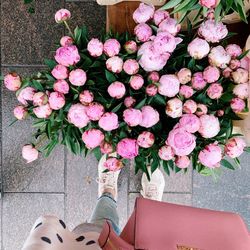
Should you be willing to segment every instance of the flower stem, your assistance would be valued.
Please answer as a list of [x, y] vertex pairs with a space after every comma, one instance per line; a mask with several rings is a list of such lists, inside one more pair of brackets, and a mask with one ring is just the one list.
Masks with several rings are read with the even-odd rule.
[[67, 22], [68, 21], [64, 21], [64, 23], [69, 32], [73, 39], [74, 39], [74, 37], [73, 33], [70, 28]]
[[44, 134], [40, 137], [42, 138], [39, 137], [39, 141], [38, 142], [35, 146], [36, 150], [37, 149], [44, 143], [47, 138], [47, 136], [48, 135]]

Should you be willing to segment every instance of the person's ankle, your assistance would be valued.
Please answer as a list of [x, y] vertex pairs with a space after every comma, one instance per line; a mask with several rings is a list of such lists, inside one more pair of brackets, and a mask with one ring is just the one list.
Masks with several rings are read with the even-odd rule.
[[110, 188], [107, 188], [103, 190], [102, 195], [106, 193], [110, 194], [112, 197], [114, 199], [116, 195], [115, 192], [115, 190]]

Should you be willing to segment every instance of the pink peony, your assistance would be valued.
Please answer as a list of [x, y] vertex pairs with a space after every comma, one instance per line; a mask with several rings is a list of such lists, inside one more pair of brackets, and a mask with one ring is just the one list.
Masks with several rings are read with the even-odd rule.
[[63, 80], [67, 78], [68, 76], [68, 71], [67, 67], [64, 66], [59, 64], [60, 65], [56, 65], [52, 71], [51, 73], [53, 76], [55, 78], [59, 80]]
[[136, 102], [136, 101], [133, 97], [129, 96], [130, 97], [126, 97], [124, 101], [124, 105], [128, 108], [133, 107]]
[[234, 70], [238, 69], [241, 65], [241, 64], [240, 60], [236, 59], [232, 59], [230, 62], [229, 67], [233, 70]]
[[134, 34], [135, 34], [137, 39], [141, 42], [145, 42], [149, 40], [153, 33], [151, 27], [145, 23], [141, 23], [137, 25], [136, 26], [134, 29]]
[[199, 0], [199, 4], [204, 7], [209, 8], [215, 8], [220, 2], [220, 0]]
[[170, 17], [170, 16], [169, 12], [162, 10], [159, 9], [155, 11], [154, 14], [153, 19], [155, 24], [158, 26], [161, 22]]
[[104, 113], [105, 111], [104, 106], [96, 102], [93, 102], [89, 104], [86, 109], [86, 113], [90, 120], [95, 121], [101, 120], [100, 119]]
[[129, 83], [132, 89], [133, 88], [135, 90], [139, 90], [143, 85], [144, 84], [144, 80], [142, 76], [137, 74], [138, 75], [133, 75], [130, 79]]
[[189, 155], [194, 149], [196, 146], [196, 137], [192, 134], [186, 131], [185, 129], [181, 128], [176, 128], [169, 132], [169, 134], [167, 140], [167, 144], [173, 148], [175, 154], [179, 156]]
[[247, 56], [243, 57], [240, 61], [241, 65], [240, 67], [244, 69], [249, 70], [250, 68], [250, 58]]
[[203, 77], [206, 82], [211, 83], [218, 81], [218, 80], [220, 76], [220, 72], [218, 68], [213, 66], [210, 66], [206, 67], [203, 73]]
[[140, 124], [139, 125], [143, 127], [149, 128], [153, 126], [159, 122], [159, 115], [158, 111], [153, 108], [150, 106], [145, 106], [141, 108], [142, 116], [142, 120]]
[[104, 114], [100, 119], [98, 123], [99, 126], [106, 131], [111, 131], [117, 129], [119, 126], [118, 117], [115, 113], [111, 112], [108, 112]]
[[22, 89], [19, 93], [17, 97], [18, 101], [22, 104], [26, 106], [29, 104], [27, 103], [33, 101], [33, 97], [36, 91], [34, 88], [30, 87], [26, 87]]
[[239, 84], [234, 87], [233, 92], [236, 96], [242, 99], [247, 99], [249, 96], [249, 84], [247, 83], [241, 83], [243, 84]]
[[69, 36], [63, 36], [60, 40], [60, 44], [62, 47], [67, 46], [69, 46], [73, 44], [74, 42], [73, 38]]
[[55, 60], [60, 64], [67, 67], [70, 66], [77, 64], [80, 60], [80, 56], [77, 47], [74, 45], [70, 45], [72, 46], [61, 47], [56, 50]]
[[168, 18], [164, 20], [159, 24], [159, 27], [158, 32], [167, 32], [175, 36], [176, 36], [179, 31], [180, 31], [181, 27], [180, 23], [179, 25], [176, 19], [172, 18]]
[[126, 93], [126, 89], [123, 83], [119, 82], [120, 81], [116, 81], [109, 85], [109, 86], [107, 90], [110, 96], [117, 99], [121, 99], [125, 94]]
[[192, 114], [184, 114], [179, 121], [179, 123], [180, 127], [185, 129], [188, 132], [193, 133], [197, 132], [200, 128], [201, 124], [200, 120], [196, 115]]
[[177, 74], [177, 76], [181, 84], [186, 84], [191, 81], [191, 78], [192, 74], [190, 69], [186, 68], [182, 68]]
[[157, 83], [159, 81], [160, 77], [159, 73], [155, 71], [154, 71], [150, 73], [149, 73], [148, 77], [148, 81], [152, 83]]
[[71, 18], [71, 14], [69, 10], [65, 9], [61, 9], [57, 11], [55, 15], [55, 20], [57, 23], [61, 23], [66, 21], [70, 19]]
[[183, 105], [183, 112], [188, 114], [192, 114], [196, 112], [197, 110], [197, 103], [195, 101], [191, 100], [187, 100]]
[[69, 81], [70, 81], [72, 85], [77, 86], [83, 86], [86, 82], [87, 78], [86, 73], [84, 70], [80, 69], [74, 69], [76, 70], [72, 70], [69, 75]]
[[197, 111], [194, 113], [198, 116], [201, 116], [207, 114], [208, 110], [207, 106], [203, 104], [199, 104], [201, 103], [197, 104]]
[[97, 147], [100, 146], [104, 139], [104, 134], [98, 129], [92, 129], [85, 131], [82, 135], [82, 139], [88, 149], [92, 149]]
[[210, 85], [207, 90], [207, 96], [208, 94], [209, 98], [214, 99], [218, 99], [222, 96], [223, 92], [223, 88], [221, 84], [217, 83], [214, 83]]
[[28, 113], [27, 108], [23, 106], [19, 106], [21, 105], [15, 107], [13, 112], [16, 119], [21, 120], [23, 120], [27, 117]]
[[218, 110], [216, 113], [216, 114], [218, 117], [222, 117], [224, 114], [225, 113], [224, 110]]
[[198, 158], [201, 163], [202, 164], [207, 167], [212, 168], [218, 167], [220, 166], [220, 162], [222, 159], [222, 151], [220, 147], [218, 145], [214, 144], [209, 144], [199, 153]]
[[207, 41], [203, 39], [199, 38], [195, 38], [191, 43], [190, 42], [187, 48], [189, 55], [195, 59], [199, 60], [207, 56], [210, 50], [210, 47]]
[[88, 42], [87, 49], [89, 53], [92, 57], [98, 57], [102, 55], [104, 47], [102, 42], [99, 39], [93, 38]]
[[144, 148], [148, 148], [152, 147], [153, 143], [154, 145], [155, 138], [154, 134], [150, 132], [146, 131], [143, 132], [139, 135], [137, 139], [137, 143], [140, 147]]
[[240, 68], [239, 67], [236, 71], [232, 72], [231, 76], [232, 76], [233, 81], [237, 84], [245, 83], [249, 81], [249, 72], [247, 70]]
[[112, 144], [109, 143], [104, 141], [104, 142], [101, 143], [100, 148], [102, 154], [109, 154], [113, 152], [113, 148]]
[[211, 50], [208, 56], [210, 65], [218, 67], [222, 69], [226, 68], [229, 63], [231, 59], [231, 57], [221, 45], [220, 45], [211, 49]]
[[54, 83], [53, 88], [54, 90], [60, 93], [64, 94], [68, 94], [69, 92], [69, 84], [64, 80], [58, 80]]
[[125, 49], [128, 54], [133, 54], [137, 52], [138, 48], [137, 43], [135, 41], [131, 40], [130, 40], [126, 42], [124, 46]]
[[232, 69], [230, 67], [226, 67], [223, 71], [222, 73], [225, 78], [227, 78], [231, 77]]
[[84, 105], [87, 105], [93, 102], [94, 98], [94, 94], [90, 91], [88, 90], [84, 90], [84, 91], [80, 93], [79, 97], [79, 101]]
[[194, 93], [193, 88], [189, 86], [185, 85], [182, 85], [180, 88], [179, 94], [183, 96], [183, 97], [187, 99], [191, 97]]
[[233, 98], [231, 101], [230, 105], [233, 111], [233, 112], [238, 113], [242, 112], [245, 108], [246, 106], [245, 101], [239, 98]]
[[166, 161], [170, 160], [174, 158], [174, 150], [172, 149], [173, 148], [167, 145], [166, 145], [164, 146], [163, 146], [159, 149], [158, 154], [161, 159]]
[[180, 88], [180, 83], [178, 79], [175, 75], [167, 74], [169, 75], [165, 75], [161, 76], [160, 81], [159, 79], [160, 86], [159, 84], [158, 90], [159, 94], [164, 95], [162, 96], [172, 97], [176, 96], [179, 92]]
[[178, 168], [188, 168], [188, 167], [190, 164], [190, 160], [188, 156], [177, 156], [175, 160], [175, 163]]
[[192, 87], [196, 90], [200, 90], [204, 89], [207, 83], [204, 79], [203, 77], [203, 73], [201, 72], [196, 72], [193, 76], [191, 80]]
[[106, 66], [108, 70], [114, 73], [120, 73], [122, 71], [123, 67], [123, 61], [120, 57], [116, 56], [112, 57], [110, 57], [106, 62]]
[[122, 157], [126, 159], [132, 159], [136, 157], [138, 155], [139, 151], [139, 147], [136, 140], [135, 139], [125, 138], [124, 137], [117, 145], [117, 146], [116, 150], [118, 154]]
[[8, 74], [4, 77], [4, 81], [5, 87], [11, 91], [18, 91], [16, 90], [20, 89], [22, 83], [21, 80], [20, 76], [19, 76], [14, 72]]
[[200, 118], [201, 125], [199, 131], [202, 137], [207, 138], [212, 138], [216, 136], [219, 133], [220, 129], [220, 124], [218, 118], [213, 115], [202, 115]]
[[135, 10], [133, 14], [133, 18], [136, 23], [145, 23], [151, 19], [153, 18], [154, 12], [155, 9], [153, 5], [149, 5], [144, 3], [140, 3], [139, 7]]
[[56, 110], [58, 110], [62, 108], [65, 104], [65, 99], [64, 95], [58, 92], [52, 92], [51, 94], [50, 92], [49, 99], [49, 104], [51, 108], [51, 109]]
[[239, 157], [244, 151], [245, 146], [246, 148], [246, 144], [245, 142], [242, 138], [238, 137], [234, 137], [230, 139], [229, 139], [226, 144], [225, 147], [225, 154], [232, 158], [234, 158]]
[[226, 51], [232, 58], [235, 58], [241, 55], [242, 54], [242, 50], [239, 45], [235, 44], [229, 44], [228, 46], [227, 44]]
[[118, 40], [114, 39], [109, 39], [105, 41], [104, 45], [103, 49], [104, 47], [104, 52], [108, 57], [112, 57], [118, 55], [120, 51], [121, 47], [120, 42], [119, 44]]
[[118, 158], [111, 157], [107, 159], [104, 163], [104, 167], [110, 171], [116, 171], [120, 170], [123, 166], [123, 165], [122, 161], [117, 159]]
[[173, 118], [176, 118], [182, 116], [182, 112], [183, 104], [181, 100], [177, 98], [173, 98], [173, 99], [168, 100], [166, 106], [166, 110], [165, 110], [167, 115]]
[[147, 86], [146, 89], [146, 94], [149, 96], [155, 96], [156, 95], [158, 91], [158, 87], [154, 84], [151, 84]]
[[90, 120], [86, 113], [86, 107], [83, 105], [79, 103], [76, 104], [73, 104], [70, 108], [68, 112], [68, 119], [69, 123], [71, 123], [75, 125], [76, 127], [81, 128], [86, 127]]
[[125, 61], [123, 65], [123, 69], [128, 75], [132, 75], [137, 74], [139, 70], [139, 66], [138, 62], [134, 59], [129, 59]]
[[38, 92], [34, 94], [33, 97], [33, 105], [36, 106], [41, 106], [47, 104], [48, 100], [48, 95], [47, 97], [46, 93], [42, 92]]
[[135, 109], [129, 108], [131, 109], [126, 109], [123, 113], [123, 118], [126, 123], [131, 127], [138, 126], [142, 121], [142, 114], [140, 110], [136, 109]]
[[25, 162], [30, 163], [38, 159], [39, 152], [38, 151], [33, 145], [24, 145], [22, 149], [22, 157], [27, 161]]
[[50, 114], [51, 116], [52, 110], [49, 104], [45, 104], [47, 105], [39, 106], [33, 109], [34, 114], [39, 118], [43, 118], [44, 119], [49, 118]]

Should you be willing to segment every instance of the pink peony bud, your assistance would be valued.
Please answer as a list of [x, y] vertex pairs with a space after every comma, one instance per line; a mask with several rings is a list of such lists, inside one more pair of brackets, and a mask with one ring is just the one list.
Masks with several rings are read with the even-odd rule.
[[236, 59], [232, 59], [230, 62], [230, 63], [229, 67], [233, 70], [234, 70], [238, 69], [241, 65], [241, 64], [240, 60]]
[[112, 144], [109, 143], [104, 141], [104, 142], [101, 143], [100, 148], [101, 152], [104, 154], [109, 154], [113, 152], [113, 148]]
[[104, 52], [107, 56], [112, 57], [118, 55], [120, 51], [121, 47], [120, 43], [115, 39], [109, 39], [105, 41], [104, 46]]
[[130, 79], [129, 83], [132, 89], [133, 88], [135, 90], [139, 90], [143, 85], [144, 84], [144, 80], [142, 76], [137, 74], [138, 75], [133, 75]]
[[51, 116], [52, 110], [49, 104], [45, 104], [47, 105], [39, 106], [33, 109], [34, 114], [39, 118], [43, 118], [44, 119], [49, 118], [50, 114]]
[[168, 32], [174, 36], [176, 36], [180, 30], [182, 25], [178, 24], [177, 20], [176, 20], [173, 18], [168, 18], [164, 20], [159, 24], [159, 27], [158, 32]]
[[56, 50], [55, 60], [60, 64], [67, 67], [70, 66], [77, 64], [80, 60], [80, 56], [77, 47], [74, 45], [70, 45], [72, 46], [61, 47]]
[[14, 111], [14, 117], [15, 115], [16, 119], [21, 120], [23, 120], [27, 117], [28, 113], [27, 108], [26, 108], [23, 106], [17, 106], [16, 108], [15, 106], [13, 113]]
[[60, 44], [62, 47], [67, 46], [69, 46], [73, 44], [74, 42], [73, 38], [69, 36], [63, 36], [60, 40]]
[[164, 146], [163, 146], [159, 149], [158, 154], [161, 159], [166, 161], [170, 160], [174, 158], [174, 152], [172, 148], [170, 146], [166, 145]]
[[146, 131], [143, 132], [139, 135], [137, 139], [137, 143], [140, 147], [144, 148], [148, 148], [152, 147], [153, 143], [154, 145], [155, 138], [154, 134], [150, 132]]
[[165, 75], [161, 76], [160, 81], [159, 79], [160, 86], [159, 84], [158, 90], [159, 94], [164, 95], [162, 96], [172, 97], [176, 96], [179, 92], [180, 88], [180, 83], [178, 79], [175, 75], [167, 74], [169, 75]]
[[206, 18], [209, 19], [215, 19], [215, 13], [214, 9], [209, 9], [206, 15]]
[[239, 67], [236, 71], [232, 72], [231, 76], [232, 76], [233, 81], [237, 84], [245, 83], [249, 81], [249, 72], [247, 70], [240, 68]]
[[249, 70], [250, 66], [250, 58], [247, 56], [244, 57], [240, 60], [241, 64], [241, 66], [240, 67], [244, 69]]
[[41, 106], [47, 104], [48, 100], [48, 95], [47, 97], [46, 93], [42, 92], [38, 92], [34, 94], [33, 97], [33, 105], [36, 106]]
[[207, 96], [208, 94], [209, 98], [214, 99], [218, 99], [222, 96], [223, 92], [223, 88], [221, 84], [217, 83], [214, 83], [210, 85], [207, 90]]
[[32, 102], [33, 101], [33, 97], [36, 91], [34, 88], [30, 87], [25, 87], [27, 88], [23, 88], [19, 93], [17, 97], [18, 101], [25, 106], [29, 105], [28, 104], [28, 102]]
[[117, 129], [119, 126], [118, 117], [115, 113], [111, 112], [108, 112], [104, 114], [100, 119], [98, 123], [99, 126], [106, 131], [111, 131]]
[[243, 84], [239, 84], [234, 87], [233, 92], [236, 96], [242, 99], [247, 99], [249, 96], [249, 84], [247, 83], [241, 83]]
[[199, 4], [202, 6], [210, 9], [211, 8], [215, 8], [220, 2], [220, 0], [199, 0]]
[[59, 80], [63, 80], [67, 78], [68, 76], [68, 71], [67, 67], [64, 66], [59, 64], [60, 65], [56, 65], [52, 71], [51, 73], [53, 76], [55, 78]]
[[126, 93], [126, 89], [123, 83], [119, 82], [120, 81], [116, 81], [109, 85], [109, 86], [107, 90], [110, 96], [117, 99], [121, 99], [125, 94]]
[[131, 108], [130, 109], [126, 109], [123, 113], [123, 118], [126, 123], [131, 127], [134, 127], [139, 125], [142, 121], [142, 114], [140, 110]]
[[19, 76], [14, 72], [8, 74], [4, 77], [4, 81], [5, 87], [11, 91], [18, 91], [16, 90], [20, 89], [22, 82], [21, 84], [21, 80], [20, 76]]
[[207, 114], [208, 110], [207, 106], [203, 104], [199, 104], [201, 103], [197, 104], [197, 111], [194, 113], [198, 116], [201, 116]]
[[72, 85], [77, 86], [83, 86], [86, 82], [87, 78], [86, 73], [84, 70], [80, 69], [74, 69], [76, 70], [72, 70], [69, 75], [69, 81], [70, 81]]
[[203, 77], [203, 73], [201, 72], [196, 72], [193, 76], [191, 80], [192, 87], [197, 90], [201, 90], [204, 89], [207, 83], [204, 79]]
[[196, 112], [197, 110], [197, 103], [195, 101], [191, 100], [187, 100], [183, 105], [183, 112], [188, 114], [192, 114]]
[[231, 101], [230, 105], [233, 111], [233, 112], [238, 113], [242, 112], [245, 108], [246, 106], [245, 101], [239, 98], [233, 98]]
[[222, 73], [225, 78], [227, 78], [231, 77], [232, 69], [229, 67], [228, 67], [224, 69]]
[[166, 106], [166, 110], [165, 110], [167, 115], [173, 118], [181, 117], [182, 116], [182, 112], [183, 104], [181, 100], [177, 98], [173, 98], [173, 99], [168, 100]]
[[64, 80], [58, 80], [54, 83], [53, 88], [56, 92], [58, 92], [64, 94], [68, 94], [69, 92], [69, 84]]
[[218, 46], [213, 48], [212, 48], [208, 56], [210, 65], [218, 67], [222, 69], [226, 68], [229, 63], [231, 59], [231, 57], [222, 46]]
[[92, 149], [97, 147], [100, 146], [104, 139], [104, 134], [98, 129], [92, 129], [85, 131], [82, 135], [82, 139], [88, 149]]
[[98, 57], [102, 55], [104, 47], [102, 42], [99, 39], [93, 38], [88, 42], [87, 49], [89, 53], [92, 57]]
[[101, 118], [105, 111], [104, 106], [96, 102], [93, 102], [89, 104], [86, 109], [86, 114], [88, 115], [89, 119], [93, 121], [97, 121]]
[[86, 113], [86, 107], [83, 105], [79, 103], [76, 104], [73, 104], [70, 108], [68, 112], [68, 119], [69, 123], [71, 123], [75, 125], [76, 127], [81, 128], [86, 127], [90, 120]]
[[229, 139], [226, 144], [225, 147], [225, 154], [232, 158], [234, 158], [239, 157], [244, 151], [245, 146], [246, 148], [246, 144], [245, 142], [242, 138], [238, 137], [234, 137], [230, 139]]
[[116, 150], [118, 154], [122, 157], [126, 159], [133, 159], [138, 155], [139, 151], [139, 147], [136, 140], [135, 139], [125, 138], [124, 137], [117, 145], [117, 146]]
[[158, 111], [153, 108], [150, 106], [145, 106], [141, 108], [142, 116], [142, 120], [140, 124], [140, 126], [144, 127], [149, 128], [153, 126], [159, 122], [159, 115]]
[[30, 163], [38, 159], [39, 152], [38, 151], [33, 145], [31, 145], [27, 144], [29, 145], [24, 145], [22, 149], [22, 157], [27, 161], [25, 162]]
[[179, 123], [180, 127], [184, 128], [187, 131], [191, 133], [193, 133], [197, 132], [200, 128], [201, 125], [200, 120], [196, 115], [192, 114], [184, 114], [179, 121]]
[[218, 80], [220, 76], [220, 72], [218, 68], [213, 66], [210, 66], [206, 67], [203, 73], [203, 77], [206, 82], [211, 83], [218, 81]]
[[193, 88], [189, 86], [185, 85], [182, 85], [180, 88], [179, 94], [183, 96], [183, 97], [187, 99], [191, 97], [194, 93]]
[[58, 92], [52, 92], [51, 94], [50, 92], [49, 99], [49, 104], [51, 108], [51, 109], [56, 110], [58, 110], [62, 108], [65, 104], [65, 99], [64, 95]]
[[189, 44], [187, 48], [189, 55], [195, 59], [199, 60], [207, 56], [210, 50], [210, 48], [208, 42], [205, 40], [200, 38], [196, 38], [190, 43]]
[[151, 84], [147, 86], [146, 89], [146, 94], [149, 96], [155, 96], [156, 95], [158, 91], [158, 87], [154, 84]]
[[149, 40], [153, 33], [151, 27], [148, 25], [144, 23], [141, 23], [137, 25], [134, 29], [134, 34], [135, 34], [137, 39], [141, 42], [145, 42]]
[[153, 18], [154, 12], [155, 9], [153, 5], [149, 5], [144, 3], [140, 3], [139, 7], [135, 10], [133, 14], [133, 18], [136, 23], [145, 23], [151, 19]]
[[123, 165], [122, 161], [117, 159], [118, 158], [111, 157], [107, 159], [104, 163], [104, 167], [110, 171], [115, 171], [113, 172], [120, 170], [123, 166]]
[[65, 9], [61, 9], [57, 11], [55, 15], [55, 20], [57, 23], [61, 23], [66, 21], [70, 19], [71, 18], [71, 14], [69, 10]]
[[123, 65], [123, 69], [128, 75], [132, 75], [137, 74], [139, 70], [139, 66], [138, 62], [134, 59], [129, 59], [125, 61]]
[[154, 72], [149, 73], [148, 77], [148, 81], [153, 83], [157, 83], [159, 81], [160, 77], [159, 73], [155, 71], [152, 71]]
[[228, 46], [227, 44], [226, 50], [229, 55], [233, 58], [235, 58], [241, 55], [242, 54], [242, 50], [239, 45], [235, 44], [229, 44]]
[[79, 98], [80, 102], [84, 105], [87, 105], [93, 102], [94, 98], [94, 94], [90, 91], [88, 90], [84, 90], [84, 91], [80, 93]]
[[169, 12], [163, 10], [157, 9], [159, 10], [156, 10], [153, 17], [154, 23], [158, 26], [161, 22], [170, 17], [170, 16]]
[[114, 73], [120, 73], [122, 71], [123, 67], [123, 61], [120, 57], [116, 56], [112, 57], [110, 57], [106, 62], [106, 66], [108, 70]]
[[181, 84], [186, 84], [191, 81], [191, 78], [192, 74], [190, 69], [186, 68], [182, 68], [177, 74], [177, 76]]
[[225, 113], [224, 110], [218, 110], [216, 113], [216, 114], [218, 117], [222, 117], [224, 114]]
[[213, 115], [202, 115], [200, 118], [201, 125], [199, 131], [202, 137], [207, 138], [212, 138], [216, 136], [219, 133], [220, 129], [220, 124], [218, 118]]
[[136, 102], [136, 101], [133, 97], [129, 96], [130, 97], [126, 97], [124, 101], [124, 105], [128, 108], [133, 107]]
[[137, 44], [135, 41], [131, 40], [130, 40], [126, 42], [124, 46], [125, 49], [128, 54], [132, 54], [136, 53], [138, 49]]
[[188, 156], [177, 156], [175, 160], [175, 163], [178, 168], [183, 168], [181, 169], [185, 168], [189, 168], [188, 167], [190, 164], [190, 160]]

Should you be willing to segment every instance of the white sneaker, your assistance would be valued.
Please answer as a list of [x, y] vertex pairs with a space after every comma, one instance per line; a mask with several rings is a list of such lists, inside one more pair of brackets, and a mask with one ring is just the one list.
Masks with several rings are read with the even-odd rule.
[[144, 172], [141, 181], [142, 188], [141, 193], [141, 195], [145, 198], [153, 200], [162, 201], [163, 194], [165, 185], [165, 181], [164, 177], [162, 173], [159, 169], [156, 169], [153, 174], [151, 174], [151, 170], [149, 167], [148, 170], [151, 178], [149, 182], [146, 175]]
[[[106, 170], [106, 169], [104, 166], [104, 162], [106, 161], [107, 155], [103, 155], [100, 160], [98, 166], [98, 179], [97, 181], [99, 185], [98, 186], [98, 195], [100, 198], [105, 189], [113, 189], [115, 194], [115, 195], [114, 199], [117, 201], [118, 190], [118, 186], [117, 186], [119, 174], [121, 170], [116, 171], [102, 172]], [[112, 153], [114, 154], [110, 154], [109, 156], [116, 156], [116, 153]]]

